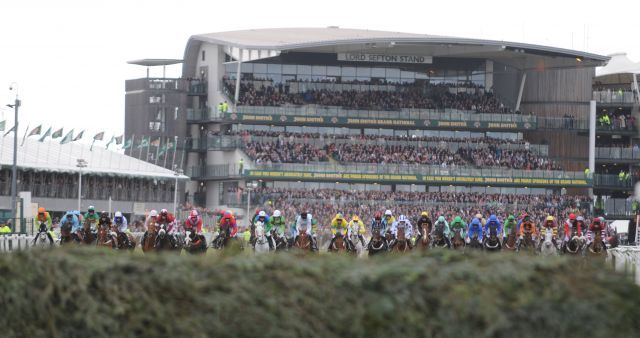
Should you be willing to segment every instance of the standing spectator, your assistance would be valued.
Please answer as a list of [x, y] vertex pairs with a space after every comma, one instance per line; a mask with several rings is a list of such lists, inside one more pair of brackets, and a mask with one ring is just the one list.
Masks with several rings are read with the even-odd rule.
[[228, 111], [228, 104], [226, 100], [222, 103], [222, 111], [223, 113], [227, 113]]
[[242, 175], [243, 172], [244, 162], [242, 157], [239, 161], [239, 175]]

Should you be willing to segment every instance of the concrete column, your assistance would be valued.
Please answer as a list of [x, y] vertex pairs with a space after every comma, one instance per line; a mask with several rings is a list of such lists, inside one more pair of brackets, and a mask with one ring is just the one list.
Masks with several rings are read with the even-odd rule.
[[[591, 175], [595, 175], [595, 155], [596, 133], [596, 101], [591, 99], [590, 103], [589, 122], [589, 156], [588, 167], [590, 171]], [[593, 187], [589, 191], [589, 195], [593, 198]]]
[[493, 74], [494, 65], [492, 60], [486, 60], [485, 71], [485, 81], [484, 86], [486, 90], [490, 90], [493, 86], [493, 82], [494, 76], [493, 78], [494, 72]]
[[206, 208], [210, 209], [214, 209], [220, 205], [220, 196], [221, 182], [216, 182], [210, 181], [205, 183], [206, 189]]
[[523, 93], [524, 86], [526, 81], [526, 72], [523, 72], [523, 73], [519, 90], [515, 111], [519, 111], [520, 110], [520, 106]]

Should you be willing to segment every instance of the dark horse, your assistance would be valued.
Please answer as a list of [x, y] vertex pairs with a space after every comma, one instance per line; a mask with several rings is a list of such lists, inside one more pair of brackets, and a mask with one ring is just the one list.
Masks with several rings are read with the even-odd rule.
[[501, 245], [498, 237], [497, 230], [497, 226], [491, 223], [491, 225], [489, 225], [489, 233], [487, 237], [485, 237], [484, 244], [484, 246], [485, 250], [490, 251], [500, 251], [501, 249]]
[[156, 237], [154, 246], [155, 250], [160, 251], [175, 251], [180, 252], [181, 248], [178, 245], [175, 237], [167, 232], [165, 224], [160, 224], [160, 229], [159, 229]]
[[503, 246], [505, 250], [511, 251], [515, 251], [517, 248], [517, 232], [516, 225], [512, 225], [506, 241], [504, 242]]
[[372, 234], [372, 237], [370, 241], [367, 250], [368, 248], [368, 255], [371, 256], [382, 252], [386, 252], [388, 249], [387, 240], [382, 237], [380, 233], [380, 229], [375, 229]]
[[183, 248], [190, 254], [202, 254], [206, 253], [207, 247], [206, 238], [201, 234], [197, 234], [191, 231], [187, 231], [184, 239], [185, 243]]
[[454, 234], [452, 238], [452, 243], [453, 249], [458, 250], [464, 250], [466, 243], [462, 237], [461, 232], [462, 234], [462, 229], [458, 228], [451, 230], [455, 233]]
[[229, 243], [230, 235], [230, 229], [229, 224], [225, 223], [220, 225], [220, 229], [219, 232], [218, 237], [213, 240], [211, 244], [211, 245], [214, 249], [221, 250], [225, 248]]
[[589, 244], [586, 250], [586, 254], [587, 253], [589, 257], [603, 257], [603, 258], [607, 256], [606, 249], [606, 247], [602, 239], [601, 232], [602, 231], [596, 231], [595, 234], [594, 240]]
[[581, 250], [583, 245], [582, 241], [579, 236], [578, 238], [577, 232], [577, 228], [575, 226], [571, 228], [571, 236], [567, 236], [569, 237], [569, 241], [563, 244], [563, 253], [573, 255], [578, 255], [582, 254], [582, 250]]
[[434, 230], [435, 230], [434, 235], [433, 243], [432, 246], [436, 248], [442, 248], [447, 247], [449, 246], [445, 238], [444, 231], [444, 224], [438, 223], [436, 223]]
[[76, 242], [77, 244], [79, 241], [78, 235], [74, 236], [71, 232], [72, 227], [71, 222], [67, 222], [63, 225], [61, 225], [60, 230], [60, 244], [61, 246]]
[[519, 242], [518, 247], [518, 252], [525, 251], [530, 253], [534, 253], [536, 248], [535, 249], [535, 244], [532, 237], [532, 232], [529, 230], [525, 229], [523, 239]]

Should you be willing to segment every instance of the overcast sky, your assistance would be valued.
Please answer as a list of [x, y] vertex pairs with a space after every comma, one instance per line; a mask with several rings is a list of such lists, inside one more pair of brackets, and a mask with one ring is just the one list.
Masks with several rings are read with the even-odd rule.
[[[640, 11], [640, 1], [593, 2], [581, 1], [399, 1], [279, 1], [147, 0], [143, 1], [33, 0], [2, 0], [0, 5], [0, 102], [2, 107], [13, 100], [13, 93], [7, 89], [12, 81], [19, 82], [19, 93], [22, 100], [20, 127], [39, 125], [80, 129], [87, 129], [90, 133], [105, 130], [108, 136], [122, 133], [124, 129], [124, 80], [145, 77], [145, 68], [126, 64], [130, 60], [145, 58], [182, 58], [189, 35], [240, 29], [282, 27], [323, 27], [333, 25], [345, 28], [358, 28], [514, 41], [577, 49], [602, 54], [626, 51], [632, 60], [640, 62], [640, 22], [632, 20]], [[7, 118], [9, 126], [13, 125], [13, 111], [4, 108], [0, 112], [0, 121]], [[168, 76], [180, 76], [180, 66], [168, 68]], [[162, 75], [160, 69], [151, 75]]]

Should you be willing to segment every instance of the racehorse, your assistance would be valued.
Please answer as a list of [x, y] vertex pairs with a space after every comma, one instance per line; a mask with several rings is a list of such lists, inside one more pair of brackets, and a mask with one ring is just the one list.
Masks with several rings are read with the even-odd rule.
[[422, 250], [426, 250], [430, 248], [431, 244], [430, 230], [429, 225], [427, 222], [423, 222], [421, 228], [418, 230], [422, 232], [420, 240], [416, 245], [418, 247], [422, 249]]
[[443, 248], [448, 246], [444, 236], [444, 225], [442, 224], [436, 223], [433, 243], [432, 246], [438, 248]]
[[553, 230], [548, 228], [547, 227], [546, 232], [543, 240], [540, 244], [540, 251], [541, 255], [548, 256], [553, 255], [557, 255], [557, 248], [555, 242], [553, 238]]
[[381, 236], [380, 231], [379, 229], [375, 229], [372, 234], [372, 237], [369, 243], [368, 248], [369, 254], [368, 252], [369, 257], [382, 252], [386, 252], [388, 249], [387, 241]]
[[452, 238], [452, 245], [453, 249], [458, 250], [464, 250], [466, 243], [462, 237], [461, 232], [462, 234], [462, 229], [458, 228], [454, 229], [453, 230], [454, 234]]
[[110, 226], [106, 224], [101, 224], [103, 225], [98, 225], [98, 229], [96, 245], [99, 247], [105, 247], [112, 248], [112, 249], [116, 248], [116, 241], [113, 235], [110, 231]]
[[349, 247], [349, 251], [356, 254], [356, 256], [360, 256], [361, 254], [364, 250], [364, 248], [362, 244], [358, 235], [359, 231], [359, 224], [356, 222], [352, 222], [350, 225]]
[[54, 242], [52, 242], [49, 238], [48, 230], [46, 224], [41, 222], [37, 236], [37, 241], [35, 237], [33, 238], [32, 245], [33, 247], [44, 248], [52, 247], [54, 246]]
[[518, 247], [518, 251], [527, 251], [532, 254], [535, 249], [535, 245], [532, 236], [532, 232], [525, 229], [523, 238], [519, 243]]
[[516, 251], [517, 247], [517, 230], [515, 225], [512, 225], [506, 241], [503, 244], [504, 249], [510, 251]]
[[155, 244], [157, 236], [156, 227], [156, 222], [152, 217], [149, 221], [149, 224], [147, 230], [143, 236], [141, 243], [143, 252], [149, 252], [154, 250], [155, 248]]
[[171, 234], [167, 233], [166, 224], [161, 223], [156, 237], [154, 246], [155, 250], [160, 251], [176, 251], [180, 252], [181, 248], [177, 245], [175, 237]]
[[[501, 249], [501, 245], [498, 236], [497, 231], [497, 227], [494, 225], [489, 225], [489, 233], [488, 237], [485, 238], [484, 243], [484, 248], [489, 251], [500, 251]], [[492, 224], [494, 223], [489, 223]]]
[[284, 233], [279, 232], [279, 228], [274, 228], [272, 231], [272, 237], [275, 244], [275, 252], [287, 250], [289, 246], [289, 243], [287, 238], [284, 234]]
[[255, 234], [254, 253], [259, 254], [268, 253], [270, 249], [269, 245], [268, 240], [265, 234], [264, 223], [259, 221], [254, 223], [255, 227]]
[[569, 242], [565, 243], [563, 248], [564, 253], [574, 255], [578, 255], [582, 253], [581, 251], [583, 243], [581, 238], [577, 236], [577, 229], [573, 226], [571, 236]]
[[398, 227], [397, 230], [397, 234], [396, 239], [392, 247], [391, 248], [391, 252], [406, 252], [411, 250], [411, 247], [408, 241], [405, 236], [405, 228], [403, 227]]
[[136, 240], [134, 236], [130, 233], [128, 232], [120, 232], [116, 224], [113, 224], [112, 231], [117, 234], [116, 235], [117, 243], [117, 248], [121, 250], [134, 250], [136, 246]]
[[600, 231], [596, 231], [595, 236], [592, 242], [588, 245], [587, 250], [587, 254], [588, 252], [589, 256], [596, 257], [600, 256], [601, 257], [606, 257], [606, 247], [602, 239], [602, 236]]
[[471, 238], [469, 244], [466, 246], [472, 249], [477, 249], [481, 250], [483, 247], [482, 243], [481, 242], [478, 237], [478, 233], [474, 233], [473, 237]]
[[301, 231], [297, 236], [294, 241], [293, 247], [301, 251], [312, 251], [312, 241], [311, 236], [306, 233], [306, 231]]
[[336, 253], [343, 252], [347, 251], [347, 248], [346, 241], [341, 231], [337, 231], [335, 235], [335, 239], [328, 249], [329, 252], [334, 252]]
[[94, 243], [95, 242], [97, 237], [95, 233], [93, 232], [91, 228], [91, 224], [93, 223], [90, 219], [86, 219], [83, 223], [83, 229], [74, 235], [79, 239], [79, 242], [89, 245]]
[[204, 254], [207, 250], [207, 246], [206, 239], [203, 235], [194, 233], [188, 229], [184, 238], [184, 242], [183, 247], [185, 251], [191, 254]]
[[64, 223], [66, 224], [60, 226], [60, 244], [61, 246], [75, 242], [79, 241], [78, 237], [77, 236], [73, 236], [71, 232], [72, 226], [69, 222]]
[[[223, 250], [227, 245], [230, 237], [230, 229], [229, 224], [225, 223], [224, 223], [220, 225], [220, 229], [219, 229], [217, 238], [213, 240], [211, 246], [215, 249], [219, 250]], [[255, 242], [255, 237], [254, 240]]]

